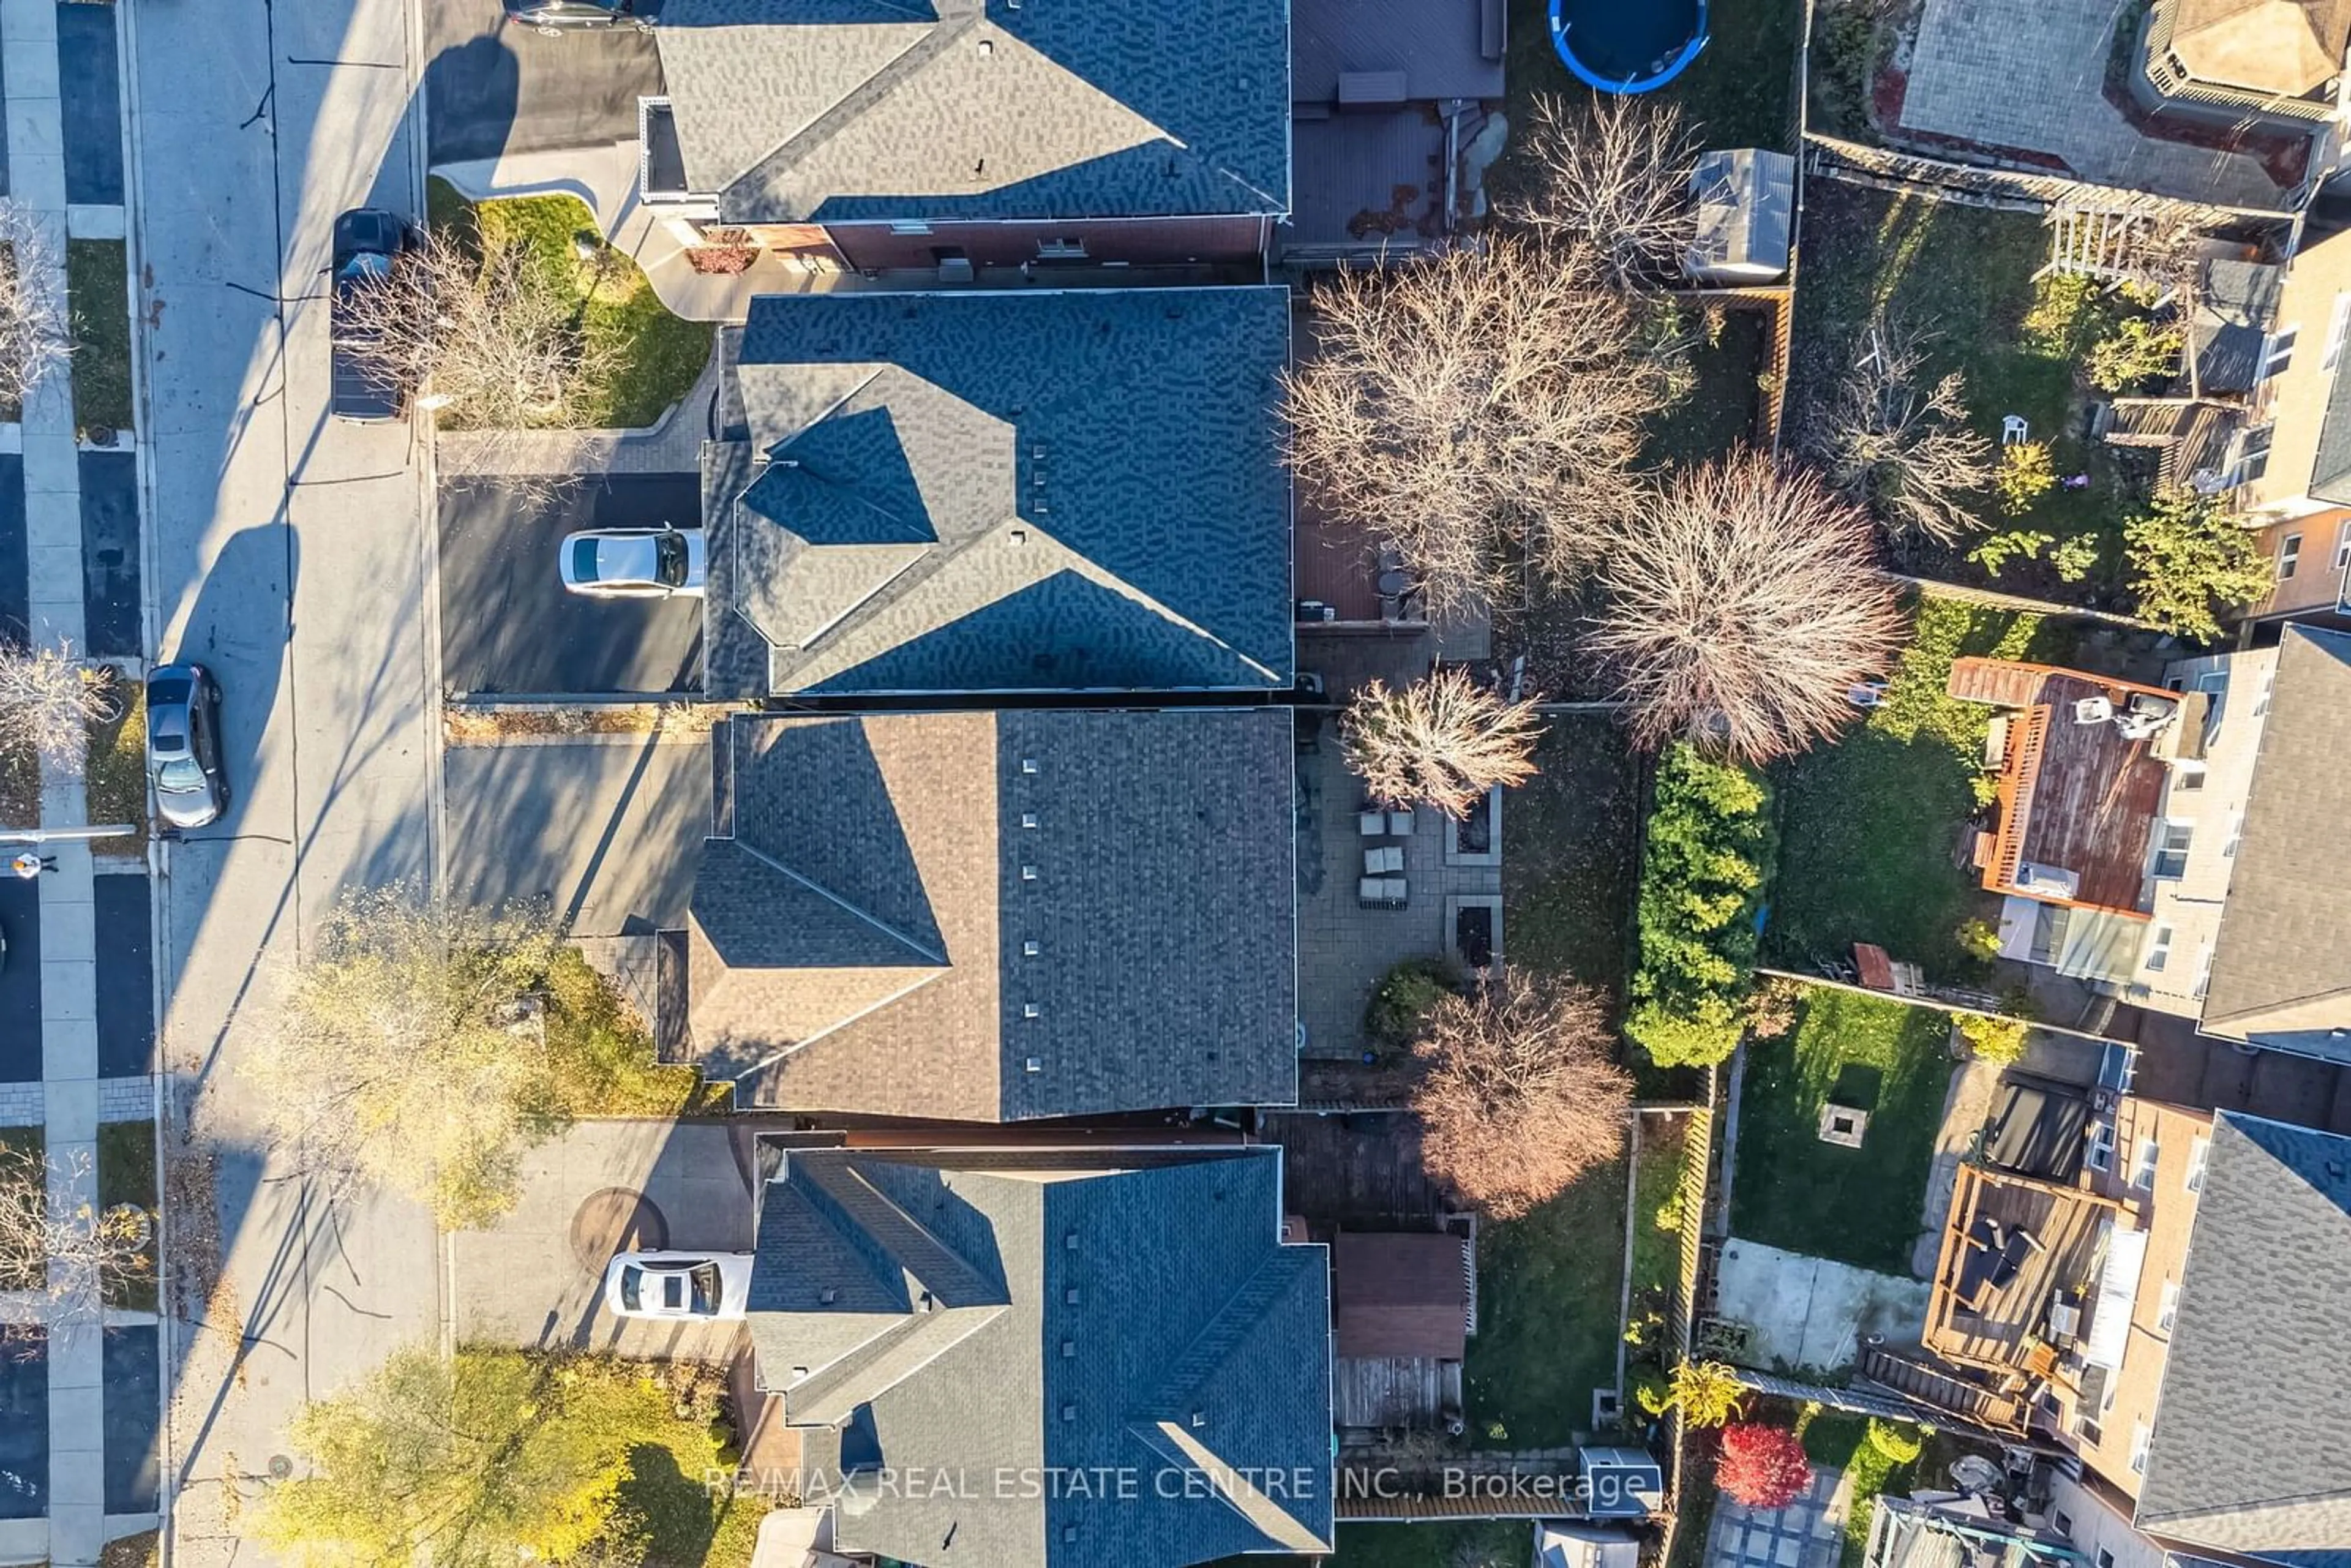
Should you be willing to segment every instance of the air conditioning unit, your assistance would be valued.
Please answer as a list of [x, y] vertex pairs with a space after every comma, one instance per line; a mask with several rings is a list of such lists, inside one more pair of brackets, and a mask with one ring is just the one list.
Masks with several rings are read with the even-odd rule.
[[941, 259], [936, 266], [940, 283], [962, 284], [974, 282], [976, 275], [975, 266], [971, 258], [959, 256]]

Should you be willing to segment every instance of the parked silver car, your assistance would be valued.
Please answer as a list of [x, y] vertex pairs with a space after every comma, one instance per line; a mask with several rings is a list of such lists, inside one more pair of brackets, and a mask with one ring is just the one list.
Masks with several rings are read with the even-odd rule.
[[656, 528], [593, 529], [569, 534], [560, 543], [558, 564], [562, 583], [569, 591], [592, 597], [635, 598], [701, 597], [705, 578], [705, 535], [701, 528], [682, 529], [666, 525]]
[[716, 1253], [662, 1250], [618, 1254], [608, 1266], [604, 1290], [605, 1307], [616, 1317], [680, 1321], [730, 1321], [744, 1318], [752, 1272], [752, 1253]]
[[188, 830], [211, 824], [226, 810], [230, 792], [222, 768], [219, 725], [221, 693], [215, 678], [201, 664], [187, 663], [155, 665], [146, 677], [147, 766], [159, 815], [172, 827]]

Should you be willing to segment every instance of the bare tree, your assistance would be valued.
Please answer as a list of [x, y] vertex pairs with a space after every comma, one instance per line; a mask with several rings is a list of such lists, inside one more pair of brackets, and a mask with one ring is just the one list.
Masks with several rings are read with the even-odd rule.
[[1811, 473], [1780, 467], [1761, 455], [1741, 453], [1667, 478], [1641, 515], [1616, 527], [1596, 579], [1608, 596], [1586, 644], [1611, 666], [1636, 735], [1648, 746], [1684, 737], [1750, 763], [1764, 761], [1830, 737], [1852, 716], [1851, 691], [1886, 667], [1900, 644], [1905, 625], [1889, 585], [1874, 566], [1871, 527], [1856, 508], [1834, 497]]
[[78, 778], [85, 765], [89, 727], [114, 716], [120, 701], [112, 667], [73, 657], [70, 644], [60, 639], [56, 644], [25, 648], [0, 643], [0, 741], [27, 746], [60, 772]]
[[339, 300], [337, 330], [344, 346], [371, 371], [401, 387], [423, 388], [444, 429], [490, 431], [576, 427], [606, 392], [619, 369], [618, 352], [604, 339], [579, 330], [583, 298], [548, 276], [525, 245], [509, 241], [482, 256], [446, 231], [435, 230], [401, 257], [388, 274], [349, 288]]
[[1424, 1127], [1423, 1157], [1431, 1173], [1496, 1218], [1514, 1218], [1558, 1194], [1593, 1166], [1614, 1157], [1623, 1145], [1632, 1086], [1630, 1076], [1611, 1059], [1614, 1038], [1603, 993], [1567, 979], [1497, 964], [1470, 996], [1447, 995], [1431, 1010], [1414, 1051], [1426, 1069], [1411, 1103]]
[[266, 1037], [244, 1067], [276, 1145], [332, 1190], [355, 1181], [386, 1184], [425, 1202], [450, 1229], [485, 1223], [511, 1206], [521, 1151], [559, 1129], [565, 1121], [555, 1069], [546, 1046], [542, 991], [559, 941], [551, 922], [535, 910], [476, 911], [397, 886], [345, 894], [328, 915], [305, 963], [290, 974], [266, 1019]]
[[70, 356], [71, 338], [57, 284], [60, 276], [52, 249], [42, 230], [26, 209], [0, 197], [0, 405], [21, 406], [36, 387]]
[[1481, 251], [1460, 247], [1387, 269], [1343, 272], [1316, 292], [1312, 351], [1286, 379], [1291, 461], [1317, 502], [1403, 559], [1434, 616], [1492, 601], [1507, 593], [1521, 568], [1565, 581], [1589, 565], [1591, 524], [1623, 508], [1649, 416], [1671, 402], [1670, 352], [1656, 350], [1649, 307], [1606, 286], [1593, 254], [1497, 235]]
[[1514, 787], [1536, 774], [1531, 752], [1542, 727], [1532, 697], [1513, 703], [1475, 683], [1465, 667], [1443, 666], [1409, 686], [1393, 692], [1376, 678], [1357, 692], [1341, 720], [1342, 742], [1349, 768], [1362, 778], [1371, 797], [1384, 805], [1402, 809], [1426, 800], [1454, 818], [1462, 816], [1495, 786]]
[[1535, 172], [1532, 189], [1498, 208], [1503, 216], [1555, 241], [1574, 240], [1593, 247], [1618, 288], [1676, 280], [1698, 230], [1698, 208], [1690, 187], [1699, 157], [1698, 138], [1676, 106], [1634, 97], [1594, 94], [1589, 101], [1547, 95], [1537, 99], [1525, 134]]
[[1895, 536], [1917, 535], [1946, 543], [1981, 526], [1970, 503], [1993, 481], [1994, 452], [1988, 439], [1967, 424], [1964, 375], [1957, 370], [1929, 382], [1924, 342], [1917, 335], [1880, 321], [1865, 329], [1850, 364], [1814, 418], [1808, 444], [1835, 491], [1869, 509]]
[[101, 1211], [85, 1196], [96, 1190], [92, 1160], [82, 1151], [62, 1164], [19, 1147], [0, 1145], [0, 1291], [23, 1292], [32, 1298], [32, 1313], [0, 1322], [0, 1345], [25, 1340], [30, 1332], [97, 1320], [102, 1309], [104, 1280], [147, 1280], [153, 1276], [152, 1217], [131, 1206]]

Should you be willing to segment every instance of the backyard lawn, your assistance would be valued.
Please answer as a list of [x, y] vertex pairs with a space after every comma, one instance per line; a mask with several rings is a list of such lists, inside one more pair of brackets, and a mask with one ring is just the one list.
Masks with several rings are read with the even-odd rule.
[[1695, 350], [1691, 360], [1696, 383], [1687, 397], [1652, 424], [1645, 457], [1689, 465], [1754, 441], [1760, 376], [1766, 367], [1768, 314], [1761, 310], [1724, 309], [1719, 334]]
[[2032, 439], [2048, 442], [2058, 476], [2088, 475], [2087, 487], [2051, 489], [2019, 517], [2005, 517], [1988, 497], [1978, 510], [1992, 532], [2025, 528], [2064, 538], [2089, 533], [2101, 542], [2100, 564], [2085, 581], [2066, 585], [2045, 563], [2015, 559], [1996, 578], [1966, 559], [1967, 540], [1957, 549], [1914, 545], [1903, 564], [1919, 575], [1998, 586], [2008, 591], [2097, 607], [2126, 608], [2118, 585], [2121, 522], [2138, 494], [2138, 483], [2115, 448], [2085, 437], [2071, 361], [2033, 346], [2023, 328], [2035, 298], [2033, 276], [2048, 257], [2048, 235], [2036, 215], [1956, 205], [1821, 179], [1807, 185], [1789, 414], [1792, 432], [1802, 432], [1805, 412], [1831, 386], [1869, 324], [1880, 319], [1928, 332], [1931, 372], [1962, 371], [1971, 424], [1996, 442], [2008, 414], [2024, 418]]
[[[1709, 40], [1702, 53], [1678, 78], [1653, 96], [1657, 100], [1676, 103], [1701, 129], [1704, 146], [1792, 148], [1794, 74], [1802, 27], [1802, 0], [1714, 0], [1708, 16]], [[1510, 0], [1506, 66], [1507, 113], [1514, 128], [1524, 123], [1525, 108], [1537, 96], [1552, 93], [1587, 94], [1557, 56], [1549, 36], [1548, 0]]]
[[1780, 809], [1780, 856], [1764, 939], [1765, 961], [1782, 967], [1808, 970], [1823, 960], [1849, 957], [1854, 942], [1870, 942], [1943, 979], [1980, 979], [1983, 966], [1962, 951], [1956, 932], [1966, 919], [1996, 917], [1998, 902], [1955, 857], [1962, 825], [1977, 808], [1975, 786], [1992, 709], [1949, 699], [1945, 687], [1952, 661], [1964, 653], [2064, 662], [2072, 639], [2041, 617], [1928, 595], [1917, 601], [1913, 638], [1889, 684], [1886, 702], [1839, 740], [1792, 758], [1773, 770]]
[[1506, 958], [1512, 963], [1605, 987], [1621, 1001], [1626, 968], [1638, 842], [1641, 760], [1613, 717], [1604, 714], [1551, 715], [1535, 755], [1538, 777], [1506, 796], [1503, 812], [1503, 937]]
[[1592, 1169], [1562, 1195], [1517, 1220], [1489, 1223], [1480, 1229], [1479, 1258], [1480, 1299], [1478, 1333], [1469, 1340], [1465, 1367], [1465, 1397], [1471, 1440], [1481, 1447], [1520, 1448], [1564, 1446], [1575, 1430], [1589, 1430], [1593, 1390], [1614, 1386], [1619, 1336], [1627, 1170], [1622, 1157]]
[[[1324, 1560], [1327, 1568], [1523, 1568], [1532, 1552], [1532, 1525], [1523, 1521], [1396, 1522], [1341, 1524], [1335, 1532], [1336, 1553]], [[1231, 1560], [1237, 1563], [1261, 1561], [1253, 1558]]]
[[[1936, 1137], [1954, 1063], [1949, 1052], [1949, 1019], [1943, 1012], [1823, 988], [1808, 989], [1792, 1040], [1750, 1043], [1740, 1113], [1731, 1229], [1743, 1239], [1898, 1275], [1909, 1274]], [[1870, 1113], [1862, 1147], [1855, 1149], [1823, 1143], [1817, 1135], [1820, 1107], [1833, 1102]]]
[[589, 411], [581, 423], [591, 428], [637, 428], [650, 425], [690, 391], [708, 361], [715, 329], [712, 323], [684, 320], [666, 310], [632, 259], [605, 245], [591, 262], [583, 262], [574, 247], [577, 237], [595, 233], [594, 217], [583, 202], [568, 195], [518, 197], [468, 205], [444, 181], [430, 182], [429, 210], [435, 225], [472, 220], [486, 242], [521, 244], [533, 254], [547, 285], [580, 298], [580, 329], [586, 335], [612, 341], [620, 355], [620, 369], [601, 405]]

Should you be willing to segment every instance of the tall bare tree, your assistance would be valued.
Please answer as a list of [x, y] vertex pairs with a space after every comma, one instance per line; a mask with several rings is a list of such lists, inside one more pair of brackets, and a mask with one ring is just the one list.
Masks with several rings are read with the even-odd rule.
[[60, 640], [55, 643], [25, 648], [0, 642], [0, 740], [26, 746], [67, 776], [78, 777], [85, 765], [89, 727], [110, 717], [120, 703], [115, 673], [110, 666], [75, 658], [69, 643]]
[[1492, 601], [1510, 591], [1521, 570], [1568, 580], [1590, 563], [1592, 524], [1623, 508], [1648, 418], [1674, 396], [1668, 353], [1657, 350], [1647, 306], [1607, 287], [1600, 262], [1588, 248], [1563, 249], [1498, 235], [1479, 250], [1461, 247], [1390, 268], [1343, 272], [1315, 293], [1311, 351], [1286, 379], [1291, 460], [1314, 500], [1401, 557], [1434, 615]]
[[1900, 644], [1905, 625], [1891, 589], [1874, 565], [1874, 543], [1867, 519], [1807, 472], [1782, 467], [1761, 455], [1740, 453], [1665, 479], [1642, 510], [1614, 528], [1596, 578], [1607, 595], [1586, 645], [1610, 665], [1637, 736], [1649, 746], [1685, 737], [1744, 762], [1762, 762], [1833, 736], [1852, 715], [1851, 691], [1886, 667]]
[[19, 406], [43, 380], [68, 361], [71, 339], [62, 303], [54, 248], [29, 213], [12, 201], [0, 196], [0, 405]]
[[1411, 1103], [1424, 1128], [1423, 1155], [1430, 1172], [1488, 1213], [1503, 1219], [1521, 1215], [1565, 1189], [1591, 1167], [1614, 1157], [1622, 1146], [1632, 1090], [1630, 1076], [1611, 1059], [1614, 1038], [1603, 993], [1564, 978], [1497, 964], [1471, 996], [1447, 995], [1431, 1010], [1413, 1051], [1426, 1068]]
[[96, 1190], [92, 1160], [84, 1151], [61, 1163], [19, 1147], [0, 1145], [0, 1291], [23, 1292], [29, 1298], [31, 1312], [0, 1321], [0, 1347], [26, 1339], [29, 1332], [95, 1321], [102, 1310], [104, 1280], [152, 1279], [152, 1218], [134, 1209], [100, 1210], [88, 1196]]
[[1995, 455], [1991, 441], [1967, 424], [1964, 375], [1958, 370], [1930, 380], [1924, 340], [1907, 329], [1879, 321], [1864, 329], [1849, 365], [1811, 422], [1806, 444], [1835, 491], [1869, 509], [1895, 536], [1918, 535], [1945, 544], [1982, 526], [1971, 507], [1993, 481]]
[[1677, 107], [1644, 98], [1595, 94], [1588, 101], [1547, 95], [1537, 99], [1524, 136], [1533, 174], [1529, 190], [1499, 207], [1501, 215], [1554, 241], [1574, 241], [1588, 246], [1604, 260], [1610, 279], [1620, 288], [1677, 280], [1686, 253], [1698, 234], [1698, 212], [1690, 186], [1699, 156], [1698, 138]]
[[493, 1219], [513, 1202], [521, 1152], [563, 1125], [559, 1086], [545, 1040], [542, 992], [559, 940], [549, 918], [531, 910], [477, 911], [399, 886], [345, 894], [329, 914], [305, 963], [290, 973], [266, 1017], [267, 1041], [244, 1067], [272, 1138], [297, 1164], [334, 1188], [357, 1181], [390, 1185], [431, 1206], [444, 1227], [457, 1228]]
[[345, 347], [375, 373], [402, 387], [423, 389], [444, 428], [488, 431], [578, 426], [608, 389], [619, 367], [618, 353], [604, 339], [580, 331], [583, 296], [559, 284], [522, 244], [509, 241], [481, 254], [446, 230], [435, 230], [399, 258], [388, 274], [348, 289], [338, 303], [337, 330]]
[[1537, 772], [1531, 754], [1542, 727], [1532, 697], [1512, 702], [1476, 683], [1464, 666], [1447, 665], [1397, 691], [1374, 679], [1355, 695], [1340, 723], [1347, 766], [1363, 779], [1369, 795], [1384, 805], [1402, 808], [1426, 800], [1451, 816], [1461, 817], [1496, 785], [1511, 788]]

